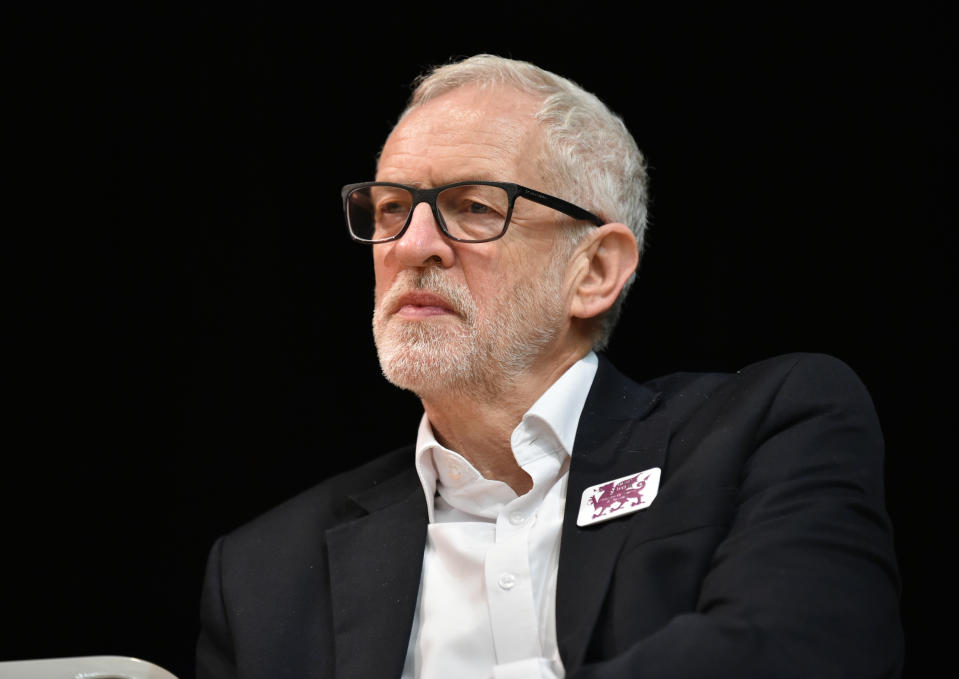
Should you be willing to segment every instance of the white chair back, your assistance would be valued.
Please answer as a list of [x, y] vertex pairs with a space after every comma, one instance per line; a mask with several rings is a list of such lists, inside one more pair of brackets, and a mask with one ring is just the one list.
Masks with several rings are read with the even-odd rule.
[[152, 663], [135, 658], [118, 656], [82, 656], [80, 657], [48, 658], [0, 662], [0, 679], [178, 679], [172, 673]]

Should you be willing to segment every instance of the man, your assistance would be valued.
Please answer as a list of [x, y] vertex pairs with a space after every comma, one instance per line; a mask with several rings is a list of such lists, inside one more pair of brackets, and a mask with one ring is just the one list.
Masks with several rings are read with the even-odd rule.
[[415, 444], [321, 484], [217, 541], [211, 553], [203, 600], [197, 674], [202, 678], [435, 677], [895, 677], [901, 670], [898, 577], [883, 497], [881, 433], [866, 390], [846, 366], [829, 357], [797, 354], [759, 362], [733, 375], [675, 374], [642, 386], [629, 381], [600, 356], [639, 260], [645, 222], [645, 174], [642, 156], [622, 123], [599, 100], [568, 81], [523, 62], [482, 55], [437, 68], [421, 82], [380, 154], [375, 181], [344, 187], [346, 217], [354, 239], [372, 246], [376, 284], [373, 329], [382, 370], [389, 381], [418, 395], [425, 409]]

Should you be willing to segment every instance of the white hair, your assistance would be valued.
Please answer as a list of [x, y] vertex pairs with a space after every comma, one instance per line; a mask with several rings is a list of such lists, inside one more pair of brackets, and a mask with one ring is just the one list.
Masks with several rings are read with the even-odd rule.
[[[536, 115], [545, 132], [546, 146], [542, 172], [551, 189], [561, 197], [595, 213], [608, 223], [619, 222], [626, 224], [634, 234], [642, 257], [647, 218], [647, 176], [645, 158], [621, 118], [610, 110], [600, 99], [572, 81], [527, 62], [486, 54], [481, 54], [435, 67], [414, 82], [415, 88], [400, 120], [417, 107], [450, 91], [467, 85], [490, 89], [507, 86], [542, 99], [542, 104]], [[628, 280], [615, 303], [599, 320], [593, 343], [594, 351], [605, 348], [619, 316], [624, 299], [635, 277], [635, 272]], [[570, 230], [570, 245], [575, 245], [590, 227]]]

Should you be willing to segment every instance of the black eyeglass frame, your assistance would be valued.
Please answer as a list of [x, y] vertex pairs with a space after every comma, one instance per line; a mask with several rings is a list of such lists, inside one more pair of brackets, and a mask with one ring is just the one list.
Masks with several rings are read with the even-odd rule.
[[[484, 243], [502, 238], [508, 229], [516, 198], [521, 197], [556, 210], [578, 220], [589, 221], [596, 226], [603, 226], [606, 222], [596, 215], [570, 202], [515, 183], [484, 181], [463, 181], [431, 188], [419, 188], [392, 182], [363, 182], [344, 185], [341, 191], [344, 213], [351, 238], [358, 242], [366, 244], [376, 244], [399, 240], [404, 235], [410, 224], [416, 207], [422, 202], [426, 202], [430, 207], [433, 215], [443, 234], [451, 240], [464, 243]], [[461, 239], [450, 234], [436, 203], [439, 193], [445, 190], [466, 185], [478, 185], [498, 187], [506, 191], [509, 201], [502, 231], [497, 235], [479, 240]], [[377, 186], [400, 188], [408, 190], [414, 199], [405, 223], [395, 235], [382, 239], [364, 239], [355, 234], [349, 222], [349, 196], [355, 190], [371, 188]]]

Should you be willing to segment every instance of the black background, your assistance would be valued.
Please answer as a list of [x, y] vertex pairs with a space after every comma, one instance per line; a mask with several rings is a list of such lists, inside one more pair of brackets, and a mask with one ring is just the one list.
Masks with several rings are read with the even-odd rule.
[[955, 231], [951, 166], [955, 161], [954, 20], [950, 3], [709, 7], [679, 3], [424, 3], [323, 8], [253, 2], [216, 4], [106, 4], [12, 10], [5, 23], [7, 190], [3, 256], [7, 327], [2, 581], [0, 659], [93, 654], [135, 655], [191, 677], [200, 584], [207, 551], [215, 537], [328, 475], [414, 438], [419, 409], [414, 398], [387, 385], [379, 374], [369, 330], [372, 277], [368, 250], [349, 241], [341, 217], [339, 186], [372, 177], [374, 156], [406, 99], [409, 81], [431, 63], [483, 51], [529, 60], [578, 81], [622, 115], [649, 159], [653, 200], [648, 250], [609, 356], [637, 380], [676, 370], [730, 370], [783, 351], [822, 351], [841, 357], [859, 373], [874, 396], [887, 438], [887, 489], [902, 569], [908, 676], [919, 676], [952, 642], [936, 612], [953, 610], [954, 572], [944, 557], [955, 534]]

